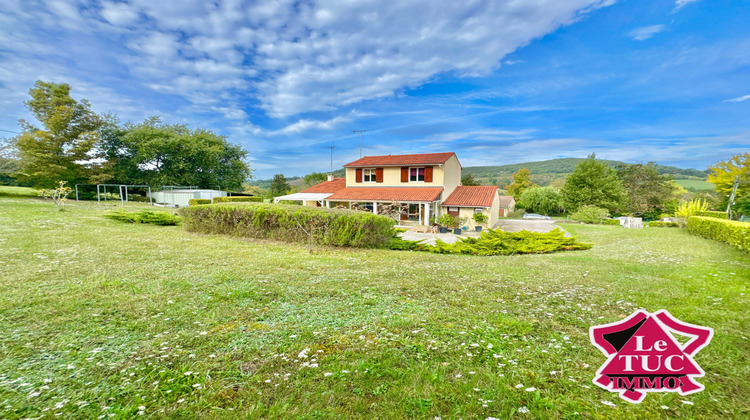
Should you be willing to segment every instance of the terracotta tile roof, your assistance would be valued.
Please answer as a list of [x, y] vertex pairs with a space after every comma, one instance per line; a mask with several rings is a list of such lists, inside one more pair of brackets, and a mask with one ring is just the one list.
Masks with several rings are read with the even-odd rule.
[[504, 208], [509, 207], [512, 202], [516, 202], [513, 196], [499, 196], [499, 204], [501, 208]]
[[491, 207], [494, 199], [497, 195], [497, 191], [498, 187], [494, 186], [458, 186], [442, 204], [444, 206], [469, 207]]
[[334, 181], [325, 181], [299, 192], [302, 193], [334, 193], [346, 187], [346, 178], [334, 178]]
[[376, 156], [367, 156], [344, 165], [344, 167], [386, 166], [417, 165], [444, 164], [454, 153], [451, 152], [447, 153], [436, 153], [420, 154], [398, 155]]
[[443, 189], [442, 187], [348, 187], [337, 192], [327, 198], [330, 201], [407, 201], [431, 202], [438, 199]]

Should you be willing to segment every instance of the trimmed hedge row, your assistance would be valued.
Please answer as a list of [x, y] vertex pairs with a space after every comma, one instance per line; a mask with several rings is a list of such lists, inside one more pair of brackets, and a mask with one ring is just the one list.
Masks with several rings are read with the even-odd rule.
[[679, 227], [679, 224], [675, 222], [650, 221], [652, 222], [648, 222], [648, 226], [651, 227]]
[[313, 241], [319, 245], [358, 247], [387, 247], [394, 234], [394, 221], [390, 218], [369, 213], [347, 210], [318, 208], [272, 204], [232, 204], [213, 206], [195, 206], [180, 209], [183, 224], [188, 231], [211, 234], [225, 234], [234, 236], [260, 238], [293, 242], [308, 243], [311, 239], [307, 232], [312, 231]]
[[721, 219], [728, 219], [728, 215], [726, 212], [716, 211], [699, 211], [694, 214], [695, 216], [710, 217]]
[[106, 214], [105, 217], [114, 220], [127, 223], [132, 223], [151, 224], [165, 226], [172, 226], [181, 224], [178, 216], [170, 213], [159, 211], [151, 211], [147, 210], [138, 212], [128, 212], [122, 209], [118, 211]]
[[710, 217], [690, 216], [687, 222], [687, 230], [692, 234], [728, 243], [738, 248], [743, 251], [750, 253], [750, 223], [746, 223], [729, 220], [724, 220]]
[[600, 222], [604, 225], [615, 225], [619, 226], [620, 224], [620, 220], [618, 219], [602, 219], [602, 222]]
[[211, 204], [213, 200], [209, 199], [189, 199], [189, 204], [190, 206], [197, 205], [202, 205]]
[[262, 197], [258, 197], [254, 196], [250, 197], [241, 196], [239, 197], [213, 197], [213, 204], [219, 203], [240, 202], [261, 202], [263, 201]]

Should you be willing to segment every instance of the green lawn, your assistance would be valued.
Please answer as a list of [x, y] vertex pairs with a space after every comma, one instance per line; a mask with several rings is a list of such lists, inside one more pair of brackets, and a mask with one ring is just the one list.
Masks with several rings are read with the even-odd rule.
[[714, 184], [708, 182], [704, 180], [690, 179], [676, 179], [675, 182], [685, 188], [692, 188], [698, 190], [708, 190], [713, 191], [715, 188]]
[[[224, 418], [498, 418], [746, 418], [750, 413], [750, 310], [750, 257], [728, 245], [690, 236], [682, 229], [654, 228], [632, 231], [618, 227], [565, 224], [565, 228], [595, 246], [592, 250], [542, 255], [483, 257], [375, 250], [319, 249], [311, 255], [304, 246], [188, 234], [181, 227], [123, 224], [101, 216], [117, 206], [71, 202], [62, 213], [49, 201], [19, 196], [0, 190], [0, 418], [68, 418], [129, 417]], [[684, 397], [674, 394], [651, 394], [639, 405], [630, 404], [590, 383], [605, 358], [588, 340], [589, 326], [617, 321], [639, 307], [651, 311], [666, 309], [681, 320], [715, 328], [714, 340], [695, 357], [706, 372], [704, 392]]]

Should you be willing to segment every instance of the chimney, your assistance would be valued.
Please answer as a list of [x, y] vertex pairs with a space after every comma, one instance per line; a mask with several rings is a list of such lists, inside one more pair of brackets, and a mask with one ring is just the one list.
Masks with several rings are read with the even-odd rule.
[[329, 173], [327, 177], [327, 180], [330, 182], [334, 181], [334, 175], [331, 173]]

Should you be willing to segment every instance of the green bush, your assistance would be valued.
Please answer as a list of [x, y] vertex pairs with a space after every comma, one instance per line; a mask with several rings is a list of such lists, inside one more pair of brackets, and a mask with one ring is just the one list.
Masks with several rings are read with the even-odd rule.
[[672, 222], [650, 221], [652, 222], [648, 222], [648, 226], [651, 227], [677, 227], [681, 226], [677, 223], [673, 222]]
[[558, 229], [545, 233], [541, 233], [525, 231], [517, 232], [505, 232], [499, 229], [494, 230], [490, 229], [482, 232], [478, 238], [470, 238], [462, 239], [452, 245], [436, 239], [435, 246], [426, 245], [419, 241], [408, 241], [398, 237], [393, 238], [391, 242], [391, 249], [402, 250], [422, 251], [445, 254], [498, 255], [525, 254], [534, 253], [548, 253], [567, 250], [583, 250], [592, 248], [592, 244], [578, 243], [574, 237], [565, 237], [564, 232]]
[[601, 222], [604, 225], [615, 225], [619, 226], [620, 224], [620, 220], [618, 219], [602, 219]]
[[570, 215], [571, 220], [592, 224], [596, 224], [601, 223], [603, 219], [609, 216], [609, 211], [606, 209], [588, 205], [582, 207], [574, 213]]
[[442, 214], [437, 220], [437, 222], [440, 226], [445, 227], [453, 227], [458, 226], [457, 220], [453, 216], [446, 212], [446, 213]]
[[711, 217], [721, 219], [728, 219], [728, 215], [726, 212], [718, 211], [699, 211], [694, 214], [696, 216], [707, 217]]
[[258, 197], [254, 196], [252, 197], [238, 196], [240, 197], [213, 197], [213, 203], [215, 204], [219, 203], [240, 202], [261, 202], [263, 201], [262, 197]]
[[107, 214], [104, 216], [110, 219], [128, 223], [135, 223], [152, 224], [165, 226], [178, 225], [180, 221], [179, 217], [170, 213], [159, 211], [152, 211], [128, 212], [124, 210], [119, 210], [119, 211]]
[[750, 223], [745, 223], [736, 221], [719, 219], [710, 217], [693, 216], [687, 219], [687, 230], [692, 234], [728, 243], [746, 252], [750, 252]]
[[195, 205], [202, 205], [211, 204], [213, 200], [209, 199], [191, 199], [190, 198], [189, 203], [190, 206]]
[[362, 247], [387, 247], [393, 233], [394, 220], [390, 218], [366, 212], [358, 212], [349, 210], [320, 208], [259, 203], [247, 205], [195, 206], [180, 209], [184, 226], [188, 231], [212, 234], [224, 234], [243, 237], [261, 238], [294, 242], [308, 243], [310, 239], [308, 232], [312, 232], [313, 241], [319, 245]]

